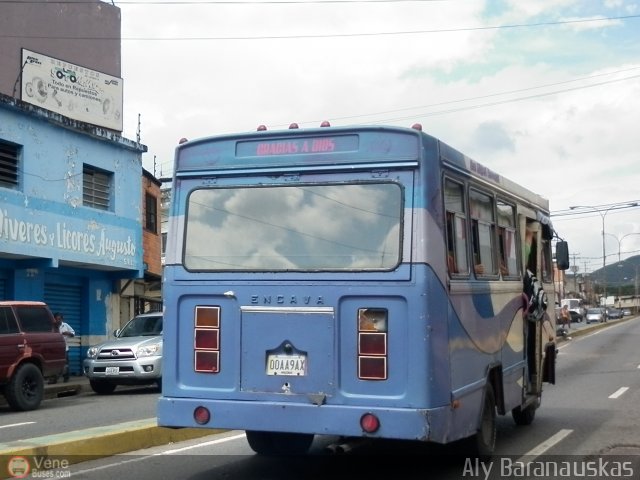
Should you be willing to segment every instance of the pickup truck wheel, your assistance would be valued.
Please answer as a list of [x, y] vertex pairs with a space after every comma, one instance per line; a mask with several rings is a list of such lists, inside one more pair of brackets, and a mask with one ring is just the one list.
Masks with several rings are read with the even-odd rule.
[[116, 385], [108, 381], [102, 380], [90, 380], [90, 386], [94, 392], [100, 395], [112, 394], [116, 387]]
[[27, 411], [37, 409], [42, 401], [44, 396], [44, 380], [41, 372], [36, 365], [29, 363], [24, 363], [17, 368], [14, 374], [5, 388], [5, 395], [8, 403], [14, 410]]

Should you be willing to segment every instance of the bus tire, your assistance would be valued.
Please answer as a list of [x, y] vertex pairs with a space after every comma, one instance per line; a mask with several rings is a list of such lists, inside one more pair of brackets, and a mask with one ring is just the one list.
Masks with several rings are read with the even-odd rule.
[[37, 409], [44, 398], [44, 380], [40, 369], [35, 365], [31, 363], [22, 363], [17, 369], [5, 388], [5, 395], [7, 402], [12, 409], [19, 411], [28, 411]]
[[466, 457], [477, 458], [483, 461], [489, 460], [495, 451], [496, 433], [496, 405], [494, 392], [492, 386], [488, 383], [485, 389], [481, 414], [478, 427], [477, 433], [464, 441], [464, 453]]
[[519, 406], [513, 409], [511, 413], [514, 421], [517, 425], [522, 426], [530, 425], [534, 421], [537, 408], [535, 404], [531, 404], [523, 409]]
[[260, 455], [269, 456], [292, 455], [301, 455], [307, 453], [314, 439], [314, 434], [304, 434], [296, 433], [276, 432], [246, 431], [246, 437], [249, 444], [253, 451]]
[[101, 395], [105, 395], [113, 393], [116, 387], [115, 384], [105, 380], [90, 380], [90, 385], [93, 391], [97, 394]]

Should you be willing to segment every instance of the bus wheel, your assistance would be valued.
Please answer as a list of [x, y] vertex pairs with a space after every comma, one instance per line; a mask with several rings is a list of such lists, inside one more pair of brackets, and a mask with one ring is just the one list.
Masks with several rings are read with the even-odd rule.
[[90, 386], [94, 392], [100, 395], [105, 395], [113, 393], [116, 387], [116, 385], [108, 381], [102, 380], [90, 380]]
[[305, 434], [276, 432], [246, 431], [246, 437], [250, 446], [257, 454], [268, 456], [291, 455], [299, 455], [307, 453], [314, 439], [314, 434]]
[[537, 409], [535, 404], [533, 404], [528, 406], [523, 409], [519, 406], [513, 409], [511, 413], [515, 423], [521, 426], [530, 425], [534, 421], [535, 417], [536, 409]]
[[482, 412], [478, 429], [476, 434], [466, 439], [463, 443], [463, 449], [466, 456], [480, 459], [484, 461], [489, 459], [493, 454], [495, 449], [496, 433], [496, 409], [495, 398], [492, 386], [488, 383], [485, 390], [483, 402]]

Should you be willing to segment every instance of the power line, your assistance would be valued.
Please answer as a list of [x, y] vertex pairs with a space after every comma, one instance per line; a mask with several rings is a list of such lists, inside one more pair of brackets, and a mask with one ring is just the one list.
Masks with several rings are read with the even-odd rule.
[[466, 27], [442, 29], [419, 30], [407, 31], [330, 34], [280, 35], [252, 36], [208, 37], [106, 37], [72, 36], [21, 35], [0, 35], [0, 38], [17, 38], [69, 40], [94, 40], [107, 41], [111, 40], [130, 41], [214, 41], [292, 39], [339, 38], [408, 35], [439, 33], [446, 33], [508, 29], [588, 23], [616, 20], [640, 19], [640, 15], [626, 15], [628, 16], [605, 17], [547, 22], [542, 22], [526, 24], [511, 24], [491, 26]]
[[[336, 117], [331, 117], [332, 121], [340, 120], [344, 120], [388, 114], [413, 110], [420, 109], [429, 108], [482, 99], [495, 97], [539, 89], [567, 84], [591, 79], [603, 76], [613, 75], [621, 73], [625, 73], [634, 70], [640, 69], [639, 66], [626, 69], [603, 73], [557, 82], [508, 91], [500, 92], [454, 100], [447, 101], [424, 105], [364, 114]], [[313, 120], [301, 122], [304, 123], [318, 123], [323, 120]], [[575, 87], [575, 89], [584, 88], [588, 88], [589, 86]], [[618, 81], [621, 79], [615, 79], [610, 82]], [[474, 108], [472, 106], [463, 108]], [[399, 119], [406, 119], [406, 116]], [[632, 78], [636, 77], [627, 77], [627, 79]], [[431, 115], [438, 114], [436, 112]], [[517, 101], [517, 98], [512, 101]]]

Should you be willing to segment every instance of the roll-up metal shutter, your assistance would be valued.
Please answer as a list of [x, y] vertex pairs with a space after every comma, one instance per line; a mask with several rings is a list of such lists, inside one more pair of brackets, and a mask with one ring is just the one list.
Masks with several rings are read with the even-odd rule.
[[81, 336], [82, 302], [82, 287], [74, 285], [67, 285], [52, 283], [45, 283], [44, 299], [53, 313], [58, 312], [62, 313], [64, 317], [64, 321], [74, 329], [76, 337], [69, 339], [69, 367], [71, 375], [80, 375], [82, 372], [82, 363], [80, 343]]

